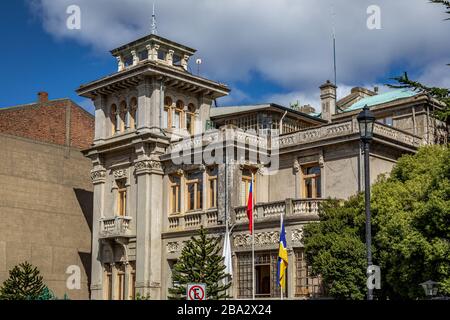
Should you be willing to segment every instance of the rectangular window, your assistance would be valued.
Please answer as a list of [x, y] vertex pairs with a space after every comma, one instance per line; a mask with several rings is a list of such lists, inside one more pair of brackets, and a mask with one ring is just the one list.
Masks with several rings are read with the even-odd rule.
[[172, 123], [173, 127], [174, 128], [179, 129], [181, 128], [180, 124], [181, 120], [181, 111], [176, 109], [175, 111], [174, 109], [174, 114], [173, 125]]
[[[258, 298], [279, 298], [281, 295], [281, 290], [278, 284], [277, 273], [277, 267], [278, 251], [270, 251], [268, 252], [255, 253], [255, 296]], [[252, 297], [252, 257], [251, 253], [237, 253], [237, 263], [238, 267], [237, 274], [238, 298], [246, 298], [248, 299]], [[287, 285], [284, 293], [285, 297], [287, 294]]]
[[[249, 190], [252, 179], [252, 171], [249, 169], [245, 169], [242, 171], [241, 188], [241, 205], [244, 206], [248, 204], [248, 200]], [[256, 179], [254, 175], [255, 182], [254, 180], [253, 191], [252, 190], [253, 195], [254, 203], [256, 203], [256, 187], [255, 185]]]
[[217, 208], [217, 196], [218, 192], [217, 185], [218, 169], [217, 167], [213, 167], [208, 169], [208, 204], [209, 208]]
[[143, 50], [138, 53], [139, 61], [147, 60], [148, 58], [148, 52], [147, 50]]
[[170, 212], [173, 214], [179, 213], [180, 211], [181, 195], [180, 193], [181, 179], [179, 176], [171, 176], [170, 179]]
[[107, 300], [112, 300], [112, 269], [110, 264], [105, 264], [104, 267], [104, 278], [105, 280], [103, 285], [104, 295], [104, 299]]
[[314, 277], [310, 274], [312, 273], [311, 269], [308, 265], [307, 267], [304, 251], [303, 249], [295, 250], [296, 264], [296, 277], [295, 286], [296, 284], [295, 293], [295, 297], [318, 297], [323, 296], [324, 291], [322, 283], [320, 277]]
[[126, 216], [126, 205], [127, 191], [124, 179], [119, 181], [117, 181], [118, 191], [118, 216]]
[[132, 66], [133, 62], [133, 58], [130, 54], [129, 56], [125, 56], [124, 59], [124, 63], [125, 67], [127, 67]]
[[181, 56], [174, 54], [173, 57], [173, 65], [178, 66], [182, 65], [181, 64]]
[[159, 50], [157, 56], [158, 54], [158, 59], [161, 60], [165, 60], [166, 52], [162, 50]]
[[392, 126], [393, 125], [393, 121], [392, 117], [387, 117], [383, 119], [383, 123], [388, 126]]
[[165, 128], [169, 128], [169, 108], [164, 108], [162, 119], [162, 127]]
[[321, 193], [321, 169], [319, 165], [311, 165], [302, 167], [302, 180], [303, 198], [321, 198], [322, 194]]
[[186, 174], [186, 202], [187, 206], [186, 207], [188, 211], [190, 211], [202, 209], [203, 195], [203, 172], [196, 172], [194, 173], [190, 173]]

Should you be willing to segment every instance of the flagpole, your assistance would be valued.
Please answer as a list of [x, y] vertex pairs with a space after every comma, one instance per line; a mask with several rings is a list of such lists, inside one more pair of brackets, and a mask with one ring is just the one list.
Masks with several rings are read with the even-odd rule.
[[252, 217], [252, 266], [252, 297], [254, 301], [255, 299], [255, 251], [255, 244], [254, 237], [255, 233], [254, 226], [254, 198], [255, 200], [254, 193], [254, 175], [252, 172], [252, 213], [251, 211]]
[[[283, 224], [283, 212], [281, 212], [280, 215], [280, 233], [281, 235]], [[283, 289], [284, 289], [280, 284], [281, 300], [283, 300]], [[280, 279], [277, 280], [280, 281]]]

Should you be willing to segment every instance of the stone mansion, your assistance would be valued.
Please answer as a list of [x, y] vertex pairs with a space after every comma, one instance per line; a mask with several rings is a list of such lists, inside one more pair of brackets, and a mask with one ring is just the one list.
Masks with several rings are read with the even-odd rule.
[[[336, 86], [328, 81], [320, 87], [321, 106], [318, 114], [309, 106], [287, 108], [276, 104], [218, 107], [215, 100], [228, 94], [230, 90], [226, 85], [200, 77], [189, 72], [188, 63], [195, 50], [153, 34], [110, 51], [119, 64], [117, 72], [79, 87], [77, 93], [95, 103], [95, 138], [92, 146], [83, 152], [94, 163], [91, 175], [94, 189], [92, 254], [91, 299], [133, 300], [137, 293], [155, 299], [166, 299], [172, 283], [171, 272], [185, 242], [203, 225], [212, 235], [224, 236], [226, 220], [232, 225], [233, 279], [232, 294], [235, 299], [252, 297], [252, 276], [251, 243], [246, 212], [247, 192], [253, 174], [255, 178], [255, 260], [256, 296], [260, 298], [279, 298], [280, 290], [276, 283], [276, 267], [279, 243], [280, 214], [284, 214], [289, 261], [286, 297], [294, 299], [317, 297], [324, 294], [319, 279], [312, 276], [305, 261], [302, 240], [302, 229], [305, 224], [318, 219], [318, 205], [325, 197], [344, 199], [363, 190], [362, 154], [356, 117], [364, 105], [368, 105], [377, 117], [370, 157], [372, 183], [381, 174], [389, 172], [402, 154], [415, 152], [420, 145], [447, 142], [448, 126], [433, 117], [434, 110], [443, 107], [440, 103], [424, 95], [401, 89], [379, 94], [377, 89], [353, 88], [350, 94], [336, 100]], [[207, 152], [216, 161], [206, 161]]]

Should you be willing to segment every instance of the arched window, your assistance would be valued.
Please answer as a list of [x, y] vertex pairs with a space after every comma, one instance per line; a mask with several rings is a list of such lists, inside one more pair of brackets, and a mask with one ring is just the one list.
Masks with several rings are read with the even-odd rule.
[[117, 129], [117, 108], [116, 104], [112, 104], [111, 107], [110, 114], [110, 118], [112, 130], [112, 134], [114, 135], [116, 133]]
[[135, 130], [137, 127], [137, 117], [136, 119], [137, 113], [137, 99], [133, 97], [130, 102], [130, 114], [129, 123], [129, 127], [131, 130]]
[[176, 104], [176, 107], [174, 111], [174, 117], [172, 125], [173, 128], [179, 129], [184, 127], [183, 125], [183, 121], [184, 103], [180, 100], [178, 100]]
[[127, 107], [127, 105], [125, 101], [122, 101], [120, 105], [119, 116], [120, 114], [120, 132], [124, 132], [126, 127]]
[[186, 128], [188, 132], [192, 135], [195, 134], [195, 107], [192, 103], [188, 105], [188, 107], [186, 115]]
[[170, 97], [166, 97], [164, 103], [164, 107], [162, 123], [162, 127], [165, 128], [171, 128], [171, 113], [173, 101], [172, 100]]

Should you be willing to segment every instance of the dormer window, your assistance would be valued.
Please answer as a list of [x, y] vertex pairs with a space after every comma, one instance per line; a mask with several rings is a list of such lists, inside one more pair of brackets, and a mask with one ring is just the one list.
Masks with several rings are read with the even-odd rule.
[[147, 60], [148, 58], [148, 50], [142, 50], [138, 52], [138, 55], [139, 61]]
[[158, 59], [161, 60], [165, 60], [166, 54], [166, 52], [162, 50], [159, 50], [158, 53]]
[[181, 57], [178, 55], [174, 54], [173, 57], [173, 65], [177, 66], [181, 66]]
[[133, 59], [132, 55], [128, 55], [124, 57], [124, 63], [125, 67], [129, 67], [133, 65]]

